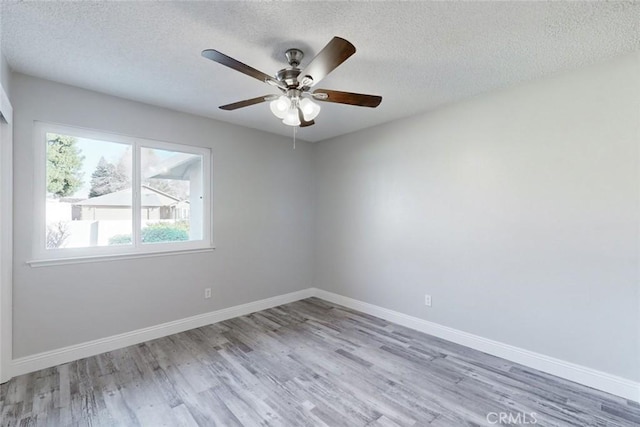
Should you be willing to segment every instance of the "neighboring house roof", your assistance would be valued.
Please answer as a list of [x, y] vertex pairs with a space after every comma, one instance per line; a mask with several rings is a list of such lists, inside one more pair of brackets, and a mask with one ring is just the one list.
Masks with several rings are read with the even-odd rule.
[[84, 200], [86, 199], [81, 198], [63, 197], [58, 199], [57, 200], [61, 203], [66, 203], [75, 204], [80, 201]]
[[[131, 187], [123, 190], [92, 198], [87, 199], [77, 203], [75, 205], [86, 206], [101, 206], [124, 207], [130, 207], [132, 204], [132, 192]], [[141, 197], [142, 195], [142, 207], [156, 207], [173, 205], [181, 200], [165, 193], [147, 186], [142, 186]]]
[[191, 166], [195, 163], [201, 161], [201, 156], [195, 154], [183, 153], [178, 153], [163, 161], [151, 170], [145, 177], [146, 179], [155, 178], [182, 180], [188, 180]]

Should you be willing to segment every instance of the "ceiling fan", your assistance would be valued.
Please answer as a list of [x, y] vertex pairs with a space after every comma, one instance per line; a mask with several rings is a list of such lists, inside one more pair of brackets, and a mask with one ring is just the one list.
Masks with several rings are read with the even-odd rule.
[[324, 89], [316, 89], [312, 93], [310, 89], [356, 52], [355, 47], [345, 39], [338, 37], [334, 37], [312, 60], [303, 70], [298, 68], [304, 56], [302, 50], [293, 48], [286, 50], [285, 55], [290, 66], [279, 70], [274, 77], [266, 74], [213, 49], [202, 50], [202, 56], [271, 85], [280, 90], [282, 94], [278, 95], [274, 94], [266, 95], [221, 106], [219, 108], [229, 111], [269, 101], [272, 113], [287, 125], [304, 127], [312, 125], [320, 110], [320, 106], [312, 100], [375, 108], [381, 103], [382, 97], [373, 95], [362, 94]]

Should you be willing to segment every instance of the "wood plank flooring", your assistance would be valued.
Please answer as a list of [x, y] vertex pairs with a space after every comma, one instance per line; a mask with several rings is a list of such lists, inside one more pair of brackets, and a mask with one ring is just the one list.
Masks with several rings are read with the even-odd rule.
[[640, 426], [640, 404], [595, 390], [314, 298], [305, 300], [17, 377], [0, 387], [1, 426], [372, 426], [446, 426], [525, 425], [557, 426]]

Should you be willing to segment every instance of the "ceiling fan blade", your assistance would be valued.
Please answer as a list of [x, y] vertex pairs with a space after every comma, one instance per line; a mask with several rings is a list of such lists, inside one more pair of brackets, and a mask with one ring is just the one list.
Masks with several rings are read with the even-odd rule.
[[316, 84], [356, 52], [356, 48], [348, 41], [339, 37], [334, 37], [312, 60], [299, 76], [310, 76], [313, 80], [308, 86], [312, 86]]
[[314, 98], [319, 101], [338, 103], [359, 106], [374, 108], [380, 104], [382, 100], [381, 96], [362, 94], [354, 93], [322, 89], [318, 89], [312, 94]]
[[282, 85], [275, 78], [264, 73], [213, 49], [207, 49], [202, 51], [202, 56], [213, 61], [226, 66], [263, 82], [269, 81], [275, 83], [276, 87]]
[[245, 100], [221, 106], [218, 108], [229, 111], [249, 106], [261, 103], [266, 101], [271, 100], [272, 95], [268, 95]]
[[302, 110], [299, 106], [298, 109], [298, 114], [300, 122], [300, 127], [307, 127], [315, 124], [314, 120], [308, 121], [305, 120], [304, 117]]

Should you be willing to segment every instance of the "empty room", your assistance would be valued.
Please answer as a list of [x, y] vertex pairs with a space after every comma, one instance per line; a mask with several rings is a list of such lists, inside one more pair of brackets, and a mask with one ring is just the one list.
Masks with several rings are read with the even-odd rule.
[[126, 1], [5, 1], [0, 1], [0, 427], [47, 426], [350, 426], [640, 426], [640, 3], [633, 1], [560, 2]]

